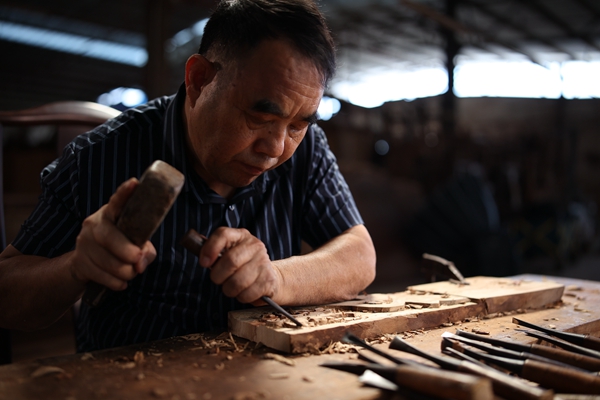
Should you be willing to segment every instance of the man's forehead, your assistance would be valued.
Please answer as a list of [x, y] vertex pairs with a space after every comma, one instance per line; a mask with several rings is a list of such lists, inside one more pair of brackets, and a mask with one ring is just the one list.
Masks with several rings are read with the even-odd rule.
[[[257, 112], [269, 114], [284, 118], [294, 117], [295, 116], [288, 115], [277, 102], [267, 99], [262, 98], [256, 101], [251, 107], [252, 110]], [[301, 114], [297, 116], [297, 119], [306, 121], [310, 123], [315, 123], [317, 119], [317, 112], [312, 110], [311, 110], [303, 115]]]

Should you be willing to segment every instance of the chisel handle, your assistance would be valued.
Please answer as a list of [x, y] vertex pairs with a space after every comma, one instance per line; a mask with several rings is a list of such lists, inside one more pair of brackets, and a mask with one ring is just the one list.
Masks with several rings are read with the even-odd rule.
[[554, 400], [554, 392], [548, 389], [532, 386], [514, 377], [502, 372], [496, 370], [490, 367], [482, 366], [466, 361], [462, 361], [458, 371], [486, 377], [491, 380], [494, 393], [503, 398], [509, 399], [532, 400]]
[[426, 394], [442, 398], [449, 398], [457, 400], [493, 400], [494, 396], [492, 385], [489, 379], [466, 374], [433, 368], [416, 368], [412, 366], [405, 365], [401, 365], [396, 367], [394, 378], [394, 382], [399, 386], [411, 389]]
[[531, 353], [568, 364], [591, 371], [600, 371], [600, 359], [568, 351], [561, 349], [543, 345], [533, 344], [530, 348]]
[[574, 370], [531, 360], [526, 360], [519, 375], [523, 378], [533, 381], [545, 387], [551, 388], [558, 392], [565, 393], [590, 394], [596, 394], [600, 393], [600, 376]]

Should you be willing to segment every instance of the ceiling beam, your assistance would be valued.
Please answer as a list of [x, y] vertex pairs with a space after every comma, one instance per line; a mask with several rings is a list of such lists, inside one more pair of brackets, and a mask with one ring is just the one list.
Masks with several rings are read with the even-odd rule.
[[589, 36], [580, 34], [581, 33], [577, 32], [570, 26], [561, 19], [554, 13], [550, 11], [544, 3], [537, 0], [525, 0], [522, 4], [526, 5], [531, 10], [541, 15], [561, 29], [565, 32], [572, 38], [578, 39], [583, 41], [587, 44], [593, 48], [600, 51], [600, 46], [593, 41]]
[[416, 3], [410, 0], [400, 0], [401, 4], [408, 7], [421, 14], [437, 22], [440, 26], [460, 34], [480, 36], [483, 40], [489, 43], [494, 43], [525, 56], [533, 63], [540, 64], [533, 55], [526, 51], [519, 48], [514, 45], [475, 28], [469, 27], [462, 23], [441, 13], [436, 10], [422, 4]]
[[493, 3], [483, 2], [477, 2], [470, 0], [461, 0], [461, 3], [468, 5], [476, 9], [480, 12], [494, 19], [500, 23], [511, 28], [516, 31], [522, 34], [525, 38], [539, 42], [557, 51], [568, 55], [573, 59], [577, 58], [575, 54], [569, 50], [558, 46], [553, 42], [542, 37], [537, 36], [533, 32], [522, 25], [519, 25], [513, 21], [490, 8]]

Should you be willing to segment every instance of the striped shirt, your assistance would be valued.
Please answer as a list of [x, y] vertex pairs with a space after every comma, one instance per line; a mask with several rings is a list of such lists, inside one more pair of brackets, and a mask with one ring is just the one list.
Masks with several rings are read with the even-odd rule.
[[185, 91], [183, 84], [177, 95], [157, 99], [124, 113], [76, 139], [64, 148], [63, 155], [41, 172], [42, 195], [36, 209], [24, 223], [13, 245], [24, 254], [55, 257], [73, 249], [84, 219], [105, 204], [120, 184], [132, 176], [139, 177], [154, 160], [161, 159], [179, 170], [187, 177], [182, 191], [163, 223], [151, 239], [157, 251], [157, 257], [144, 273], [131, 280], [126, 290], [109, 294], [100, 306], [91, 309], [83, 304], [77, 320], [77, 351], [89, 351], [204, 331], [219, 331], [227, 328], [227, 311], [248, 307], [223, 295], [221, 289], [210, 280], [209, 271], [199, 266], [197, 256], [185, 250], [178, 241], [191, 228], [207, 236], [221, 226], [247, 229], [264, 243], [272, 261], [300, 254], [302, 239], [315, 248], [362, 221], [351, 194], [321, 129], [313, 125], [292, 157], [276, 169], [264, 173], [248, 186], [238, 189], [230, 199], [225, 199], [210, 189], [194, 170], [186, 156], [182, 113]]

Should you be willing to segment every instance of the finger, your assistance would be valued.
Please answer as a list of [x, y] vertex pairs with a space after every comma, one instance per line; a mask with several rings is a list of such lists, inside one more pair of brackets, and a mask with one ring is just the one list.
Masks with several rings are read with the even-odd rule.
[[236, 297], [242, 292], [246, 290], [250, 287], [256, 285], [258, 279], [260, 275], [260, 264], [256, 262], [250, 262], [245, 264], [227, 279], [222, 283], [222, 290], [225, 295], [232, 298]]
[[139, 274], [143, 273], [148, 265], [152, 263], [156, 257], [157, 253], [155, 248], [151, 242], [147, 241], [142, 249], [143, 255], [141, 259], [136, 263], [134, 267], [135, 271]]
[[[133, 264], [125, 263], [113, 255], [105, 249], [101, 248], [97, 248], [95, 251], [87, 253], [88, 259], [89, 260], [91, 273], [100, 276], [107, 274], [121, 281], [128, 281], [138, 276]], [[101, 271], [98, 274], [95, 270]]]
[[121, 184], [110, 198], [106, 208], [104, 216], [114, 223], [116, 221], [127, 201], [130, 197], [139, 184], [139, 181], [134, 177]]
[[[120, 268], [115, 265], [114, 266], [108, 266], [110, 262], [106, 260], [111, 258], [109, 257], [100, 257], [103, 259], [102, 263], [103, 268], [100, 268], [97, 261], [93, 258], [99, 258], [98, 256], [93, 257], [88, 253], [84, 255], [78, 254], [74, 262], [76, 266], [76, 271], [74, 276], [77, 276], [79, 281], [94, 281], [113, 290], [124, 290], [127, 286], [127, 281], [131, 279], [135, 274], [131, 272], [134, 269], [129, 265], [129, 273], [127, 273], [127, 267]], [[108, 270], [104, 269], [108, 267]]]
[[253, 237], [247, 230], [222, 227], [214, 231], [204, 243], [199, 256], [199, 261], [201, 266], [207, 268], [211, 268], [220, 256], [234, 248], [235, 248], [243, 241]]
[[241, 242], [234, 247], [228, 250], [212, 268], [211, 271], [211, 280], [216, 284], [221, 285], [235, 274], [248, 263], [252, 263], [254, 259], [262, 259], [260, 252], [261, 248], [259, 247], [264, 247], [261, 242], [255, 243]]
[[[106, 220], [101, 215], [98, 219], [96, 217], [85, 220], [82, 228], [81, 243], [82, 248], [86, 251], [92, 251], [97, 246], [103, 247], [109, 252], [123, 262], [130, 264], [135, 264], [139, 262], [144, 255], [144, 251], [139, 247], [132, 243], [116, 226], [113, 222]], [[104, 205], [99, 212], [102, 214], [105, 213], [108, 206]]]
[[272, 296], [274, 292], [275, 280], [265, 269], [264, 272], [260, 274], [254, 282], [234, 296], [236, 299], [242, 303], [263, 303], [261, 299], [262, 296]]

